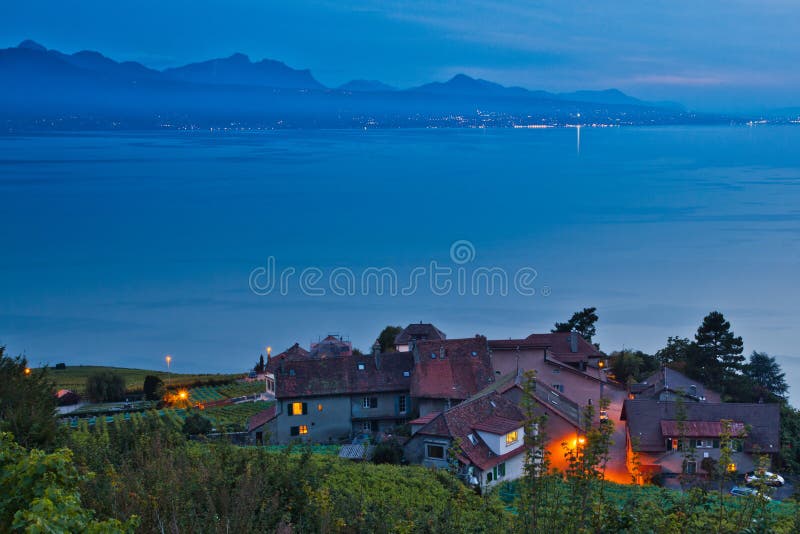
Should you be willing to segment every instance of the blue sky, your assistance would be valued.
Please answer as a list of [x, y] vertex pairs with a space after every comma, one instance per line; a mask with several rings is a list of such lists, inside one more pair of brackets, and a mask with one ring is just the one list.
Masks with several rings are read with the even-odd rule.
[[254, 58], [273, 57], [299, 68], [310, 68], [319, 80], [330, 86], [355, 78], [374, 78], [401, 87], [447, 78], [459, 72], [529, 88], [562, 91], [615, 87], [645, 99], [679, 101], [697, 110], [750, 110], [799, 105], [800, 75], [800, 39], [795, 38], [800, 22], [800, 3], [793, 0], [615, 1], [506, 1], [466, 0], [381, 2], [376, 0], [349, 1], [301, 0], [286, 2], [236, 0], [161, 2], [150, 0], [109, 2], [105, 1], [10, 0], [0, 4], [0, 34], [6, 47], [28, 38], [67, 52], [93, 48], [117, 59], [134, 60], [159, 68], [242, 52]]

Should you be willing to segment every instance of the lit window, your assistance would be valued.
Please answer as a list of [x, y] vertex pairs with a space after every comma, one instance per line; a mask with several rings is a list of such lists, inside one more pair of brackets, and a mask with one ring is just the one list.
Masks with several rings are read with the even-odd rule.
[[302, 435], [308, 434], [308, 429], [307, 425], [300, 425], [299, 428], [299, 434]]
[[322, 412], [323, 410], [323, 406], [320, 402], [320, 404], [318, 404], [317, 408], [319, 412]]
[[506, 446], [510, 445], [514, 443], [518, 440], [518, 433], [516, 430], [506, 434]]
[[426, 444], [426, 456], [431, 459], [435, 459], [442, 460], [445, 458], [445, 448], [441, 445], [430, 444]]
[[735, 463], [729, 463], [727, 467], [727, 471], [731, 473], [735, 473], [737, 471], [737, 467]]
[[302, 415], [307, 414], [306, 403], [298, 402], [294, 402], [289, 404], [289, 416], [298, 415]]

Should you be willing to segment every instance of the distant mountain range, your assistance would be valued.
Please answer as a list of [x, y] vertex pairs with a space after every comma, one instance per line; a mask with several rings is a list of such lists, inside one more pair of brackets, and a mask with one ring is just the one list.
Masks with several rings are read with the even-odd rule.
[[675, 104], [644, 102], [614, 89], [560, 94], [510, 87], [460, 74], [445, 82], [435, 82], [400, 90], [376, 80], [354, 80], [332, 89], [321, 84], [309, 70], [295, 69], [271, 58], [253, 62], [243, 53], [158, 71], [135, 62], [118, 62], [92, 50], [66, 54], [28, 40], [15, 47], [0, 50], [0, 117], [15, 124], [56, 119], [89, 123], [111, 121], [130, 126], [242, 124], [278, 127], [436, 125], [440, 126], [487, 125], [508, 126], [522, 122], [563, 123], [577, 120], [625, 123], [682, 122], [698, 119]]

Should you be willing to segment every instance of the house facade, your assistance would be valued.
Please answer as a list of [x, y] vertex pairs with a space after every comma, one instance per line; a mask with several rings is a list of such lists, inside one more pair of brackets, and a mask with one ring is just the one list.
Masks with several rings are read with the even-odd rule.
[[360, 434], [389, 430], [408, 421], [413, 410], [409, 392], [413, 363], [411, 353], [394, 353], [361, 355], [348, 351], [328, 351], [317, 353], [313, 350], [301, 358], [286, 358], [275, 365], [276, 405], [276, 422], [271, 441], [275, 443], [286, 443], [297, 440], [321, 443], [347, 441]]
[[626, 424], [626, 460], [629, 472], [643, 480], [656, 474], [677, 475], [682, 473], [702, 475], [706, 473], [703, 460], [709, 458], [715, 462], [719, 462], [722, 446], [727, 439], [732, 450], [730, 463], [725, 467], [731, 472], [744, 472], [753, 470], [757, 463], [757, 455], [766, 453], [771, 459], [780, 451], [780, 408], [778, 404], [686, 402], [662, 401], [656, 399], [640, 400], [624, 401], [621, 418]]
[[405, 457], [410, 462], [434, 468], [447, 468], [453, 463], [457, 464], [460, 476], [470, 484], [486, 489], [500, 482], [513, 480], [524, 475], [527, 448], [525, 444], [524, 417], [518, 406], [495, 391], [471, 398], [440, 413], [434, 412], [410, 422], [414, 433], [404, 447]]

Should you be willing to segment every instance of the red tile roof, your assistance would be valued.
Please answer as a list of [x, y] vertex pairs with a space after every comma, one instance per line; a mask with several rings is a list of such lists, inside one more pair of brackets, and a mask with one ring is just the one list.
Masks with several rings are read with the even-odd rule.
[[258, 428], [262, 426], [274, 418], [275, 418], [277, 411], [276, 405], [273, 405], [268, 408], [251, 416], [248, 421], [248, 432], [251, 432]]
[[413, 363], [411, 353], [404, 352], [380, 354], [378, 361], [373, 355], [345, 355], [321, 359], [311, 359], [289, 360], [282, 362], [275, 371], [276, 398], [292, 398], [309, 396], [336, 395], [399, 391], [408, 391], [410, 387]]
[[310, 353], [301, 347], [300, 347], [299, 343], [295, 343], [294, 345], [285, 351], [277, 355], [270, 358], [266, 366], [267, 371], [274, 373], [277, 368], [279, 367], [281, 362], [306, 359], [309, 357]]
[[[502, 455], [496, 455], [475, 431], [487, 421], [502, 422], [506, 426], [506, 422], [512, 421], [516, 425], [508, 431], [523, 427], [525, 417], [517, 405], [506, 399], [496, 392], [474, 397], [441, 413], [414, 435], [428, 435], [445, 437], [459, 440], [462, 453], [459, 458], [463, 463], [475, 465], [483, 471], [523, 452], [526, 446], [522, 444], [518, 447]], [[470, 433], [474, 435], [475, 445], [469, 438]]]
[[414, 347], [414, 371], [411, 386], [411, 395], [415, 397], [464, 400], [481, 390], [495, 380], [486, 338], [479, 335], [474, 338], [448, 340], [418, 341]]
[[[724, 429], [721, 421], [684, 421], [683, 426], [683, 432], [679, 427], [679, 422], [674, 420], [662, 420], [660, 423], [661, 427], [661, 431], [664, 437], [678, 437], [683, 436], [689, 438], [717, 438], [722, 435]], [[732, 437], [746, 437], [745, 424], [741, 422], [732, 422], [729, 429]]]
[[488, 342], [491, 349], [496, 350], [507, 350], [536, 348], [547, 349], [550, 355], [564, 362], [582, 361], [591, 358], [601, 358], [606, 356], [593, 345], [576, 333], [577, 351], [573, 353], [571, 345], [571, 332], [557, 332], [552, 333], [531, 334], [524, 339], [492, 340]]
[[442, 412], [434, 411], [436, 412], [431, 412], [426, 415], [414, 420], [409, 422], [410, 425], [424, 425], [430, 422], [438, 416]]
[[476, 430], [479, 430], [498, 435], [504, 435], [520, 427], [520, 421], [495, 415], [493, 415], [477, 423], [472, 427]]

